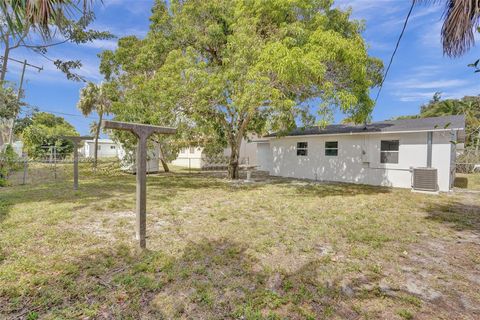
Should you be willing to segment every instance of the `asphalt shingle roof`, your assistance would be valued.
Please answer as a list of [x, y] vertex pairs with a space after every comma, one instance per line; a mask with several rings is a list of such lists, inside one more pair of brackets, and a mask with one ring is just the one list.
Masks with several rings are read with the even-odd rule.
[[425, 118], [408, 119], [383, 121], [370, 123], [366, 125], [359, 125], [343, 124], [329, 125], [325, 127], [312, 127], [298, 128], [286, 133], [273, 133], [265, 136], [265, 137], [288, 136], [318, 135], [327, 134], [340, 134], [386, 132], [420, 131], [437, 130], [446, 129], [463, 130], [465, 127], [465, 117], [462, 115], [456, 115], [454, 116], [449, 116]]

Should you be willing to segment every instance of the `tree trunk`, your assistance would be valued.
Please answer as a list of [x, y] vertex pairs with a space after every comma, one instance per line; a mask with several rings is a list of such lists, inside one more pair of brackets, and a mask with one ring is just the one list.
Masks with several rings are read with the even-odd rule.
[[98, 148], [98, 141], [100, 133], [102, 120], [103, 116], [103, 112], [100, 112], [99, 115], [99, 121], [97, 125], [95, 136], [94, 151], [94, 168], [98, 167], [97, 166]]
[[164, 170], [164, 172], [170, 172], [167, 162], [162, 158], [160, 158], [160, 160]]
[[235, 180], [239, 178], [239, 151], [240, 145], [235, 142], [231, 142], [231, 153], [229, 161], [228, 170], [228, 178], [232, 180]]
[[[4, 83], [2, 82], [5, 80], [7, 69], [8, 62], [10, 50], [9, 44], [7, 39], [6, 42], [3, 57], [3, 61], [0, 76], [0, 82]], [[8, 37], [6, 38], [8, 39]]]
[[165, 172], [169, 172], [170, 171], [167, 163], [165, 160], [163, 150], [161, 143], [157, 142], [159, 146], [160, 153], [159, 157], [162, 165]]

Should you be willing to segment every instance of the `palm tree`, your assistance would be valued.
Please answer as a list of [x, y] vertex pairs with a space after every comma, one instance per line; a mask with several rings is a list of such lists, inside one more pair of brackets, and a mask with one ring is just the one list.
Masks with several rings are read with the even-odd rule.
[[64, 20], [76, 11], [86, 14], [89, 5], [94, 0], [2, 0], [0, 3], [0, 15], [4, 17], [12, 33], [23, 33], [25, 28], [32, 27], [38, 30], [43, 36], [50, 37], [50, 28], [53, 24], [60, 28]]
[[475, 43], [474, 33], [479, 24], [480, 16], [480, 0], [412, 0], [418, 3], [432, 3], [445, 2], [444, 20], [441, 32], [443, 49], [444, 53], [451, 57], [457, 57], [462, 55], [468, 51]]
[[[112, 96], [111, 83], [103, 83], [99, 85], [89, 82], [85, 87], [80, 90], [80, 97], [77, 106], [84, 116], [88, 116], [93, 112], [97, 113], [99, 117], [98, 124], [101, 124], [104, 115], [108, 115], [110, 112], [113, 100]], [[95, 168], [97, 164], [98, 142], [100, 133], [101, 125], [95, 125], [94, 162]]]

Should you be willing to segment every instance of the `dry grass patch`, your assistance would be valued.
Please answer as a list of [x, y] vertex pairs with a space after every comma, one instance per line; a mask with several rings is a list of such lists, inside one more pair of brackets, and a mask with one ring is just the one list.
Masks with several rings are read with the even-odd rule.
[[479, 213], [480, 199], [464, 195], [427, 196], [402, 190], [343, 184], [321, 184], [283, 179], [247, 184], [231, 183], [218, 176], [199, 174], [159, 174], [148, 178], [147, 252], [135, 250], [134, 231], [134, 176], [116, 174], [114, 178], [102, 173], [98, 177], [84, 172], [80, 191], [71, 192], [71, 182], [12, 187], [0, 190], [0, 318], [26, 317], [52, 319], [91, 318], [146, 319], [317, 319], [321, 318], [344, 319], [373, 318], [406, 319], [452, 318], [460, 314], [466, 319], [478, 317], [480, 298]]

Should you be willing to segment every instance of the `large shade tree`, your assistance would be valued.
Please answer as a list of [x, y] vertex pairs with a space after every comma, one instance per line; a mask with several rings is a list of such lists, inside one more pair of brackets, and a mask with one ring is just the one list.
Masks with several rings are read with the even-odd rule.
[[[363, 121], [373, 109], [373, 103], [369, 96], [369, 88], [379, 82], [382, 63], [368, 56], [365, 42], [361, 35], [363, 24], [350, 18], [349, 13], [331, 7], [332, 0], [192, 0], [186, 1], [174, 0], [167, 3], [157, 0], [154, 6], [149, 34], [144, 41], [131, 37], [120, 40], [118, 51], [106, 55], [102, 65], [112, 68], [123, 82], [122, 86], [125, 96], [141, 87], [147, 87], [150, 94], [147, 100], [156, 102], [144, 108], [155, 108], [159, 116], [170, 115], [172, 122], [189, 123], [194, 130], [219, 142], [225, 141], [231, 149], [229, 164], [229, 178], [238, 178], [239, 152], [241, 139], [252, 133], [261, 134], [270, 130], [286, 131], [301, 121], [312, 125], [317, 111], [324, 116], [337, 107], [357, 122]], [[142, 108], [137, 104], [129, 104], [133, 108]]]

